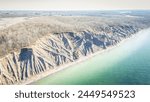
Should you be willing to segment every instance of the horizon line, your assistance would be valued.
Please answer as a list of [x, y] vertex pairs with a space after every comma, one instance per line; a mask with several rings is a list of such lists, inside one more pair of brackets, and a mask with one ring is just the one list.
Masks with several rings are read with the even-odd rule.
[[6, 10], [9, 11], [147, 11], [145, 10], [149, 11], [150, 9], [63, 9], [65, 10], [61, 9], [0, 9], [2, 11]]

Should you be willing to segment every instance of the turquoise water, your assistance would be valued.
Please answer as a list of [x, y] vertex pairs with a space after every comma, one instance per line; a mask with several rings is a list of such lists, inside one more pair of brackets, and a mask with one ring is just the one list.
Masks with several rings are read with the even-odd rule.
[[73, 66], [44, 78], [33, 83], [31, 84], [41, 84], [48, 85], [46, 84], [55, 85], [121, 85], [150, 84], [150, 29], [141, 32], [137, 34], [137, 35], [134, 39], [132, 38], [119, 45], [119, 46], [112, 49], [89, 59], [88, 60], [74, 66]]

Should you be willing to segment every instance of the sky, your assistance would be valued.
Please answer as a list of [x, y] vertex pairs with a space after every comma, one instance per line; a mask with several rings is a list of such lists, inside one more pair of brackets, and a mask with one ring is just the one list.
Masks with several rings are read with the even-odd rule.
[[0, 0], [0, 9], [24, 9], [41, 10], [116, 10], [137, 9], [150, 9], [150, 0]]

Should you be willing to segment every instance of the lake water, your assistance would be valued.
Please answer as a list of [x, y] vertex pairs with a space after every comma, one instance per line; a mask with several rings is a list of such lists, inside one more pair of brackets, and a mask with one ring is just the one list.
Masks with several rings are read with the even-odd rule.
[[76, 65], [66, 69], [58, 72], [47, 77], [41, 79], [31, 84], [58, 85], [121, 85], [150, 84], [150, 29], [139, 32], [134, 39], [132, 38], [120, 44], [119, 46], [112, 49], [89, 59], [88, 60]]

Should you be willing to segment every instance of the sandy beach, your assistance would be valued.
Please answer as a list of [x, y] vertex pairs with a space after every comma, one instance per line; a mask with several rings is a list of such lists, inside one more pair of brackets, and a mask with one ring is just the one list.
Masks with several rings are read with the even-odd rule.
[[101, 50], [99, 51], [84, 57], [80, 58], [74, 62], [64, 64], [64, 65], [59, 66], [52, 70], [53, 69], [51, 69], [39, 74], [32, 77], [29, 78], [31, 79], [26, 80], [21, 83], [17, 83], [23, 85], [29, 84], [33, 84], [31, 83], [34, 82], [43, 78], [49, 76], [58, 72], [61, 71], [66, 70], [64, 69], [68, 68], [72, 66], [75, 66], [76, 64], [81, 63], [97, 55], [107, 53], [107, 52], [112, 50], [118, 47], [119, 46], [120, 46], [128, 41], [132, 41], [134, 39], [140, 38], [142, 35], [140, 33], [148, 29], [145, 29], [140, 31], [128, 38], [124, 39], [116, 45], [112, 46], [110, 46], [106, 49], [105, 50]]
[[[149, 27], [148, 23], [143, 25], [143, 21], [138, 18], [132, 18], [126, 17], [126, 19], [122, 20], [122, 16], [118, 18], [106, 18], [94, 16], [52, 16], [30, 17], [26, 18], [22, 18], [18, 17], [14, 18], [6, 18], [6, 22], [1, 19], [3, 23], [2, 25], [6, 29], [1, 29], [0, 44], [1, 49], [0, 50], [0, 62], [1, 70], [0, 68], [1, 74], [1, 79], [0, 83], [5, 85], [6, 84], [29, 84], [50, 75], [72, 66], [74, 67], [77, 63], [82, 63], [80, 62], [87, 61], [94, 56], [100, 55], [111, 51], [115, 48], [119, 46], [128, 39], [132, 39], [136, 34], [134, 34], [141, 30]], [[6, 28], [3, 24], [7, 24]], [[147, 17], [145, 20], [149, 20]], [[106, 47], [108, 49], [102, 49]]]

